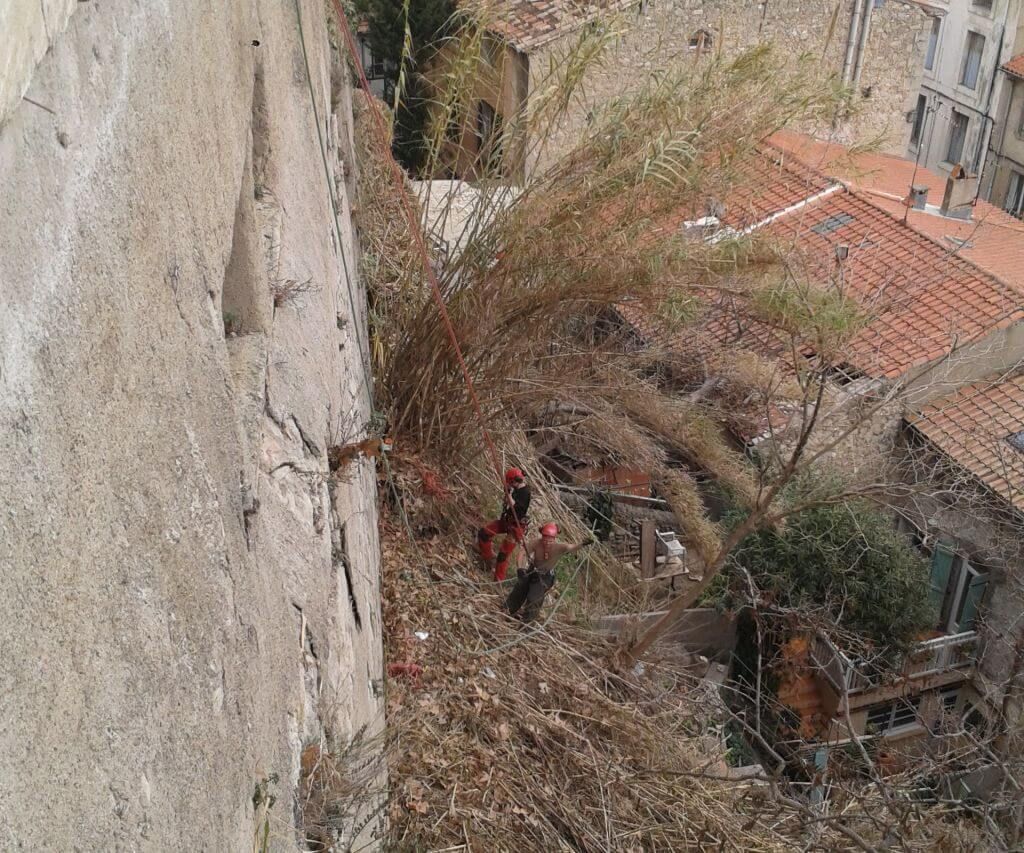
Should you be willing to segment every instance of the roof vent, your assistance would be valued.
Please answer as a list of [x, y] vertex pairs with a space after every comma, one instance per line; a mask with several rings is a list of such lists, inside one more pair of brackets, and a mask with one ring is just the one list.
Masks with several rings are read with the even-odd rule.
[[913, 185], [910, 189], [909, 202], [912, 207], [917, 210], [925, 210], [926, 207], [929, 189], [926, 185]]

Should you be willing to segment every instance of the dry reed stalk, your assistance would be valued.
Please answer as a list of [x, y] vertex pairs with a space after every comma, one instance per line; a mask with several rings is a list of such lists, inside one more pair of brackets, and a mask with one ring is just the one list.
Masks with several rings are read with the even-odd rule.
[[[638, 292], [667, 293], [673, 288], [694, 288], [753, 263], [753, 256], [730, 245], [711, 246], [666, 233], [651, 239], [658, 223], [680, 217], [689, 207], [699, 216], [708, 197], [738, 190], [735, 164], [751, 154], [763, 135], [775, 128], [797, 101], [811, 112], [828, 98], [800, 100], [792, 95], [807, 83], [783, 74], [778, 91], [759, 78], [775, 69], [764, 50], [741, 59], [675, 75], [642, 93], [607, 106], [589, 134], [569, 155], [546, 172], [531, 178], [513, 204], [496, 212], [455, 262], [447, 267], [442, 285], [468, 361], [482, 389], [489, 412], [500, 408], [500, 390], [505, 380], [536, 358], [549, 342], [562, 336], [565, 316], [577, 313], [585, 317]], [[414, 430], [437, 419], [418, 410], [467, 404], [449, 345], [434, 320], [434, 308], [419, 294], [411, 294], [420, 308], [400, 336], [399, 370], [387, 378], [401, 427]], [[502, 247], [502, 261], [491, 264], [495, 247]], [[485, 185], [480, 205], [489, 203]]]

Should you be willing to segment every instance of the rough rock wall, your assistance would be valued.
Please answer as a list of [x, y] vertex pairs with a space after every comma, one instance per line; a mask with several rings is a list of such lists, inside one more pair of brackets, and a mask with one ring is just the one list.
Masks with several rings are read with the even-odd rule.
[[0, 53], [0, 127], [11, 111], [20, 101], [31, 79], [36, 66], [63, 31], [79, 0], [6, 0], [0, 7], [0, 33], [3, 37]]
[[[42, 850], [249, 850], [269, 830], [269, 850], [299, 846], [297, 786], [302, 748], [321, 737], [343, 744], [382, 725], [378, 541], [373, 463], [356, 461], [339, 481], [328, 478], [327, 447], [366, 436], [371, 412], [358, 344], [365, 341], [364, 299], [355, 276], [356, 254], [348, 201], [354, 170], [349, 92], [343, 65], [330, 47], [324, 3], [300, 0], [309, 76], [295, 0], [242, 0], [213, 4], [106, 0], [81, 4], [34, 72], [27, 94], [53, 113], [21, 101], [0, 128], [0, 656], [0, 848]], [[338, 192], [340, 242], [332, 220], [328, 183]], [[260, 790], [277, 798], [268, 820]], [[326, 176], [317, 134], [323, 139], [330, 178]]]
[[[795, 57], [805, 54], [820, 57], [822, 72], [840, 77], [843, 69], [853, 0], [645, 0], [615, 23], [624, 33], [598, 66], [587, 71], [581, 105], [573, 111], [572, 120], [555, 135], [542, 162], [564, 150], [585, 124], [588, 109], [627, 92], [674, 65], [698, 61], [699, 53], [691, 48], [691, 38], [702, 29], [712, 36], [711, 51], [722, 51], [728, 56], [762, 42], [772, 42], [783, 55]], [[903, 154], [910, 129], [904, 114], [914, 107], [921, 77], [928, 19], [920, 7], [912, 3], [890, 0], [874, 9], [869, 38], [855, 100], [862, 107], [852, 122], [836, 130], [839, 140], [883, 138], [885, 149]], [[536, 91], [552, 63], [557, 66], [576, 35], [550, 43], [530, 56], [530, 91]]]

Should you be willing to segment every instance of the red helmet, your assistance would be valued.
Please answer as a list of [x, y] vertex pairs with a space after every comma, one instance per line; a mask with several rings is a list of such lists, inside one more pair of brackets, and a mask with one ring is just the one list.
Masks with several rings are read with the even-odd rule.
[[517, 468], [510, 468], [505, 473], [505, 482], [506, 486], [511, 486], [516, 480], [525, 479], [523, 472]]
[[558, 536], [559, 530], [556, 524], [551, 521], [540, 528], [541, 536], [553, 538]]

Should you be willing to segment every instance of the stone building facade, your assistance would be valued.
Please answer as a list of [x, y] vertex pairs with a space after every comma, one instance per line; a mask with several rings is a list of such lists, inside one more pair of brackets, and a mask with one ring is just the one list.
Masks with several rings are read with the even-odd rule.
[[[552, 152], [563, 150], [585, 124], [588, 110], [610, 98], [624, 94], [675, 63], [696, 62], [707, 52], [722, 50], [728, 55], [764, 42], [774, 43], [785, 55], [809, 54], [820, 58], [823, 73], [845, 82], [853, 91], [853, 117], [834, 128], [816, 128], [844, 140], [880, 138], [886, 150], [903, 152], [911, 129], [906, 118], [917, 96], [930, 21], [924, 5], [910, 0], [886, 0], [882, 4], [852, 0], [819, 3], [737, 0], [646, 0], [620, 11], [614, 19], [624, 32], [602, 62], [588, 72], [582, 87], [584, 101], [547, 149]], [[529, 53], [531, 92], [553, 62], [557, 64], [568, 48], [569, 37], [548, 38]], [[870, 17], [864, 49], [859, 48], [865, 16]], [[856, 32], [852, 25], [856, 10], [858, 25]]]
[[[59, 3], [6, 3], [26, 15], [23, 28], [4, 29], [4, 48], [21, 37], [48, 41], [11, 54], [18, 63], [0, 65], [5, 97], [0, 134], [0, 643], [0, 846], [4, 850], [306, 850], [299, 792], [302, 754], [312, 746], [343, 747], [383, 726], [379, 553], [374, 465], [354, 462], [340, 479], [329, 474], [328, 447], [365, 437], [372, 412], [365, 361], [366, 313], [349, 202], [355, 173], [350, 88], [343, 59], [331, 45], [325, 4], [316, 0], [175, 4], [109, 0], [61, 5], [70, 19], [48, 17]], [[362, 774], [380, 775], [364, 754]]]
[[987, 167], [987, 154], [993, 138], [996, 111], [1003, 98], [1007, 80], [999, 68], [1010, 56], [1020, 21], [1020, 3], [1015, 0], [935, 0], [936, 15], [932, 18], [923, 63], [923, 79], [915, 100], [912, 130], [906, 156], [945, 176], [959, 163], [973, 175], [981, 175]]

